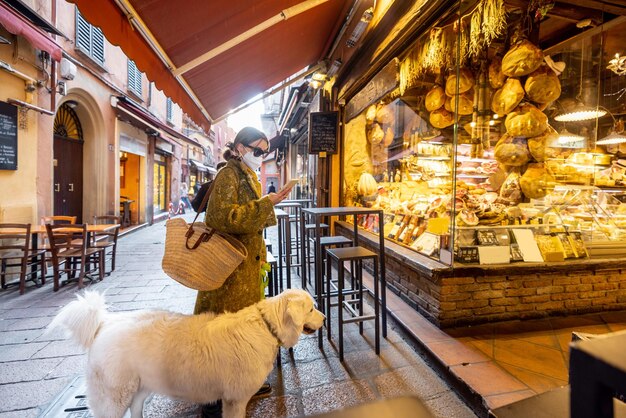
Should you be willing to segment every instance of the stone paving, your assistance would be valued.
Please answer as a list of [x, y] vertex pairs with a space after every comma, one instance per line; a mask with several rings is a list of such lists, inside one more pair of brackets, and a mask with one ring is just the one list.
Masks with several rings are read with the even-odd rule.
[[[387, 340], [381, 340], [381, 356], [374, 354], [374, 335], [371, 323], [365, 326], [364, 336], [359, 335], [356, 323], [345, 327], [345, 363], [339, 362], [337, 349], [325, 339], [322, 352], [318, 348], [316, 335], [303, 337], [293, 351], [281, 350], [281, 367], [276, 367], [268, 378], [274, 389], [269, 396], [253, 399], [247, 407], [248, 417], [291, 417], [317, 414], [370, 401], [405, 395], [419, 396], [438, 418], [468, 418], [476, 416], [414, 350], [411, 341], [406, 341], [400, 331], [391, 322]], [[21, 297], [15, 287], [0, 291], [0, 418], [29, 418], [39, 416], [56, 396], [77, 376], [83, 373], [86, 354], [59, 333], [44, 334], [45, 328], [59, 309], [73, 299], [78, 291], [75, 282], [64, 286], [57, 292], [52, 292], [52, 285], [49, 281], [42, 288], [29, 287]], [[119, 239], [116, 271], [102, 281], [88, 285], [87, 289], [105, 291], [110, 310], [121, 311], [150, 308], [166, 309], [186, 313], [192, 312], [196, 292], [182, 286], [165, 276], [160, 267], [165, 235], [164, 222], [138, 230]], [[156, 395], [146, 405], [145, 417], [189, 418], [198, 416], [198, 406]], [[277, 242], [276, 229], [271, 228], [268, 235], [276, 248]]]

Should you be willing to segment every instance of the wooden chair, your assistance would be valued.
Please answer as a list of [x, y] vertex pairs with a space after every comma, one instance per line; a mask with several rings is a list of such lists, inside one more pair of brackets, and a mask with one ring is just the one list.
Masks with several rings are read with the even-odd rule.
[[[30, 248], [31, 238], [31, 224], [16, 224], [2, 223], [0, 226], [0, 281], [2, 289], [6, 289], [11, 284], [19, 284], [20, 295], [24, 294], [26, 281], [29, 280], [35, 281], [39, 270], [41, 276], [41, 284], [45, 284], [46, 263], [45, 254], [45, 250], [40, 250], [34, 251]], [[19, 282], [6, 284], [6, 275], [16, 275], [19, 274]], [[19, 268], [19, 270], [13, 271], [6, 271], [10, 268]], [[38, 266], [39, 268], [30, 269]]]
[[[90, 274], [98, 270], [98, 277], [101, 281], [104, 276], [104, 249], [88, 247], [87, 230], [87, 224], [61, 225], [46, 224], [46, 228], [52, 256], [54, 283], [54, 291], [58, 290], [60, 286], [60, 274], [65, 273], [69, 279], [64, 284], [72, 280], [77, 280], [79, 288], [83, 288], [83, 281], [86, 276], [93, 280]], [[98, 267], [90, 268], [91, 263], [97, 264]]]
[[94, 216], [93, 221], [94, 224], [119, 224], [113, 230], [95, 233], [92, 233], [92, 241], [89, 245], [94, 248], [101, 248], [104, 250], [105, 262], [106, 264], [106, 257], [111, 256], [111, 270], [108, 272], [104, 272], [105, 275], [110, 275], [111, 272], [115, 270], [116, 250], [117, 243], [120, 227], [120, 217], [112, 215], [103, 215], [101, 216]]
[[41, 224], [43, 225], [48, 224], [52, 224], [56, 225], [61, 224], [75, 224], [77, 220], [77, 216], [66, 216], [56, 215], [54, 216], [43, 216], [41, 219]]

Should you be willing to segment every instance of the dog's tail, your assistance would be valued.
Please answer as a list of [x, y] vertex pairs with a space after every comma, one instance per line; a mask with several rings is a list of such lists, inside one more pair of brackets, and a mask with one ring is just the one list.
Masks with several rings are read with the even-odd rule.
[[48, 327], [48, 331], [58, 328], [65, 329], [73, 340], [85, 348], [89, 348], [92, 345], [98, 330], [106, 315], [107, 311], [104, 297], [102, 294], [92, 291], [86, 291], [83, 296], [78, 295], [76, 300], [72, 301], [59, 312]]

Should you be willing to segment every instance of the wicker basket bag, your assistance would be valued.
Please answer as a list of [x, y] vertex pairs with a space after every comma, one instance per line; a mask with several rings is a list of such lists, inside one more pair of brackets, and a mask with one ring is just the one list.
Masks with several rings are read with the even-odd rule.
[[[162, 262], [162, 267], [165, 273], [173, 279], [187, 287], [197, 290], [204, 291], [214, 290], [222, 286], [224, 282], [230, 275], [243, 261], [247, 256], [247, 249], [242, 243], [233, 237], [219, 232], [197, 221], [198, 213], [190, 225], [182, 218], [169, 219], [166, 224], [166, 234], [165, 251]], [[211, 186], [202, 201], [207, 201], [213, 187]]]

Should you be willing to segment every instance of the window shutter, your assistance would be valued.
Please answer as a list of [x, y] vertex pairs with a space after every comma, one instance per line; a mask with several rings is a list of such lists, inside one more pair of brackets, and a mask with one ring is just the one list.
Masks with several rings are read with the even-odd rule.
[[104, 52], [104, 35], [100, 29], [92, 26], [92, 46], [91, 55], [98, 63], [103, 64], [105, 59]]
[[172, 122], [173, 120], [173, 106], [171, 98], [168, 97], [166, 101], [166, 121], [168, 122]]
[[128, 89], [140, 97], [142, 94], [142, 73], [138, 69], [135, 64], [133, 60], [128, 60]]
[[79, 49], [88, 54], [90, 54], [91, 48], [91, 25], [82, 17], [77, 8], [76, 13], [76, 44]]

